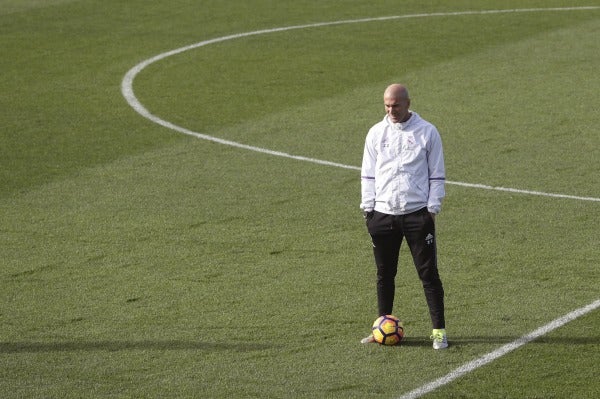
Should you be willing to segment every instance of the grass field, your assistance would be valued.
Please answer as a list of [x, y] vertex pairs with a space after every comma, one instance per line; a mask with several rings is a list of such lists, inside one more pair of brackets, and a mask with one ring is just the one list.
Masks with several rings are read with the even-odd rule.
[[[600, 299], [600, 201], [600, 75], [600, 3], [582, 0], [398, 1], [223, 1], [0, 0], [0, 398], [398, 398], [563, 316]], [[410, 86], [413, 110], [437, 125], [444, 141], [448, 186], [442, 213], [437, 217], [441, 274], [445, 285], [449, 350], [432, 351], [426, 303], [407, 249], [402, 248], [395, 313], [404, 320], [407, 336], [398, 348], [359, 344], [376, 316], [374, 269], [369, 239], [359, 209], [359, 167], [366, 131], [384, 115], [381, 96], [387, 84], [398, 81]], [[596, 309], [422, 396], [428, 398], [600, 398], [600, 312]], [[137, 99], [154, 117], [190, 131], [238, 143], [348, 166], [323, 165], [194, 138], [145, 119], [126, 102], [120, 87], [127, 72], [146, 59], [196, 43], [237, 34], [320, 23], [324, 25], [258, 33], [205, 45], [153, 62], [136, 75], [132, 87]], [[466, 186], [461, 183], [510, 188], [522, 191], [505, 191]], [[529, 11], [492, 13], [462, 12], [518, 9]], [[524, 191], [571, 196], [536, 195]]]

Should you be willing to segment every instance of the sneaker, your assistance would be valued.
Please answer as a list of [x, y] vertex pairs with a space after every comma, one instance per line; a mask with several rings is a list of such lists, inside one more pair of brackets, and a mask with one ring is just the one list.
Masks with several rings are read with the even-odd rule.
[[433, 340], [433, 349], [444, 349], [448, 347], [447, 337], [445, 329], [434, 329], [430, 338], [431, 339]]
[[374, 343], [376, 342], [372, 334], [362, 339], [361, 340], [360, 342], [363, 344]]

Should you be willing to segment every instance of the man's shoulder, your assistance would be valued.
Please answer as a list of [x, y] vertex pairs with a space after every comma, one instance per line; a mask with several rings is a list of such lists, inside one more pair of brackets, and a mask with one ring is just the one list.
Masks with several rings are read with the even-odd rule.
[[413, 126], [412, 124], [414, 130], [420, 130], [424, 132], [438, 132], [437, 127], [432, 123], [415, 113], [416, 118], [413, 122]]
[[433, 125], [432, 123], [425, 119], [417, 113], [415, 112], [413, 112], [412, 117], [412, 123], [416, 125], [430, 126], [434, 126]]
[[388, 125], [386, 118], [384, 118], [382, 119], [376, 123], [371, 127], [371, 130], [376, 129], [380, 129]]
[[384, 132], [385, 128], [389, 125], [388, 124], [385, 119], [382, 120], [376, 123], [369, 129], [368, 134], [368, 135], [372, 136], [375, 135], [379, 135]]

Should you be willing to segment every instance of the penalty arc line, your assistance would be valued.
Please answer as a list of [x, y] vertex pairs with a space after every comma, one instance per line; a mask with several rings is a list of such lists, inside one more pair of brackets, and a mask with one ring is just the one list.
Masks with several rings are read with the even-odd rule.
[[[244, 144], [200, 133], [184, 128], [162, 119], [148, 111], [135, 96], [133, 89], [133, 82], [136, 76], [146, 67], [165, 58], [207, 45], [250, 36], [301, 29], [356, 23], [371, 22], [401, 19], [431, 17], [479, 15], [551, 11], [598, 10], [599, 6], [583, 7], [540, 8], [472, 11], [419, 14], [348, 20], [301, 25], [262, 30], [230, 35], [204, 41], [162, 53], [139, 63], [127, 72], [122, 81], [121, 86], [122, 94], [130, 106], [142, 116], [151, 121], [168, 129], [198, 138], [230, 146], [266, 154], [324, 165], [356, 170], [361, 170], [358, 167], [281, 152]], [[429, 383], [402, 396], [397, 399], [415, 399], [453, 381], [458, 378], [482, 366], [487, 364], [575, 319], [600, 307], [600, 299], [591, 304], [570, 313], [526, 335], [515, 341], [487, 354], [456, 369], [444, 377]], [[599, 202], [600, 198], [557, 194], [460, 182], [447, 181], [448, 184], [482, 189], [578, 200]]]
[[[359, 167], [333, 162], [311, 158], [244, 144], [193, 131], [164, 120], [150, 112], [137, 98], [133, 90], [133, 82], [136, 76], [144, 69], [150, 65], [171, 56], [212, 44], [252, 36], [294, 30], [346, 24], [372, 22], [402, 19], [432, 17], [503, 14], [510, 13], [571, 11], [600, 9], [600, 6], [587, 6], [585, 7], [539, 8], [495, 10], [467, 11], [401, 15], [317, 23], [260, 30], [230, 35], [203, 41], [162, 53], [141, 62], [128, 71], [122, 80], [121, 87], [122, 94], [130, 106], [143, 117], [166, 128], [201, 139], [216, 142], [221, 144], [261, 153], [329, 166], [355, 170], [360, 170]], [[600, 198], [570, 195], [485, 185], [481, 184], [452, 181], [446, 181], [447, 184], [465, 187], [558, 198], [600, 202]]]
[[398, 399], [416, 399], [441, 387], [473, 371], [478, 368], [488, 364], [497, 359], [543, 336], [588, 313], [600, 308], [600, 299], [599, 299], [583, 307], [575, 310], [563, 316], [558, 318], [528, 334], [525, 335], [516, 340], [482, 356], [461, 366], [442, 377], [420, 387], [397, 398]]

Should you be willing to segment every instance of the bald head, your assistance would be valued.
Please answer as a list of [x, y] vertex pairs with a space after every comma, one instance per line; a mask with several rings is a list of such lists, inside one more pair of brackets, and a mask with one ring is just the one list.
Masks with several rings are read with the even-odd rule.
[[384, 93], [384, 98], [402, 100], [409, 100], [409, 95], [408, 90], [405, 85], [395, 83], [388, 86]]
[[399, 123], [407, 121], [410, 117], [410, 113], [409, 109], [410, 105], [410, 100], [408, 90], [403, 84], [392, 84], [385, 89], [384, 96], [384, 104], [387, 115], [393, 123]]

